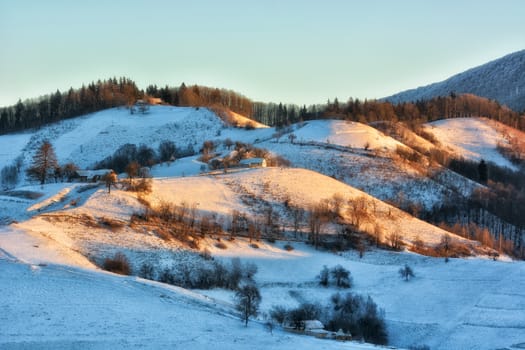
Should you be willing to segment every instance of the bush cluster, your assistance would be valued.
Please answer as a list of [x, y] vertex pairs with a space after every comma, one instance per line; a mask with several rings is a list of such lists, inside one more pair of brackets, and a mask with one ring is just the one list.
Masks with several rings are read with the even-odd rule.
[[341, 329], [345, 332], [350, 332], [354, 338], [362, 338], [366, 341], [376, 344], [386, 344], [388, 339], [384, 317], [384, 311], [378, 308], [373, 300], [369, 295], [366, 299], [361, 295], [349, 293], [342, 295], [338, 293], [332, 296], [331, 301], [331, 307], [326, 325], [327, 330], [336, 331]]
[[257, 266], [252, 263], [241, 263], [240, 259], [234, 257], [229, 264], [214, 260], [205, 260], [198, 264], [185, 263], [172, 267], [167, 267], [155, 274], [156, 267], [147, 263], [143, 264], [139, 270], [139, 276], [148, 279], [155, 279], [161, 282], [170, 284], [190, 289], [203, 289], [222, 288], [236, 290], [241, 282], [245, 281], [252, 282], [257, 270]]
[[330, 285], [334, 285], [340, 288], [350, 288], [352, 285], [352, 279], [350, 271], [346, 269], [340, 265], [336, 265], [329, 270], [325, 265], [317, 277], [319, 281], [319, 284], [326, 287]]
[[340, 330], [352, 334], [353, 338], [361, 338], [368, 342], [376, 344], [386, 344], [388, 339], [384, 317], [384, 311], [378, 308], [373, 299], [369, 296], [365, 298], [361, 295], [349, 293], [344, 294], [336, 293], [330, 298], [330, 304], [323, 306], [316, 304], [304, 303], [295, 308], [288, 309], [282, 306], [275, 306], [271, 309], [269, 314], [272, 320], [279, 324], [291, 327], [297, 330], [304, 330], [305, 321], [312, 320], [319, 320], [323, 322], [327, 330], [335, 332]]
[[130, 275], [131, 271], [130, 265], [128, 260], [126, 256], [121, 252], [117, 252], [113, 257], [107, 257], [103, 262], [103, 268], [108, 271], [124, 275]]

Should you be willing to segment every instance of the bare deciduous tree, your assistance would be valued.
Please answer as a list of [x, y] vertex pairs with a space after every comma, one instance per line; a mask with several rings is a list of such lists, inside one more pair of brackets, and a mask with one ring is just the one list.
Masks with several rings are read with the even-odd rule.
[[348, 207], [349, 205], [348, 212], [352, 225], [359, 229], [361, 228], [361, 225], [372, 220], [372, 216], [368, 209], [367, 204], [368, 206], [367, 200], [363, 195], [354, 199], [348, 199]]
[[103, 180], [107, 188], [109, 194], [111, 191], [111, 186], [115, 184], [117, 181], [117, 176], [115, 172], [114, 171], [110, 171], [104, 175]]
[[248, 283], [238, 288], [237, 292], [235, 293], [236, 309], [240, 312], [246, 327], [248, 323], [249, 317], [258, 315], [259, 305], [261, 301], [261, 296], [259, 290], [256, 285], [252, 283]]

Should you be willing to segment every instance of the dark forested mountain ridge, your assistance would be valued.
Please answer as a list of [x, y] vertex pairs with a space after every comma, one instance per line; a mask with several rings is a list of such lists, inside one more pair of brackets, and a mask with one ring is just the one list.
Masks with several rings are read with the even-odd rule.
[[401, 92], [385, 98], [385, 100], [395, 103], [432, 99], [438, 96], [447, 96], [453, 93], [459, 94], [464, 93], [469, 93], [495, 100], [502, 104], [507, 106], [516, 111], [525, 111], [525, 50], [516, 52], [453, 76], [443, 81]]

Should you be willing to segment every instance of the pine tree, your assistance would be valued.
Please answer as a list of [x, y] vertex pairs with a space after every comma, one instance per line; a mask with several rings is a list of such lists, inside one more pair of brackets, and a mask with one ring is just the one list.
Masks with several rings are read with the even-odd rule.
[[34, 155], [31, 167], [27, 171], [29, 177], [37, 179], [43, 186], [49, 174], [53, 174], [55, 169], [59, 166], [55, 152], [50, 142], [45, 139], [42, 144]]

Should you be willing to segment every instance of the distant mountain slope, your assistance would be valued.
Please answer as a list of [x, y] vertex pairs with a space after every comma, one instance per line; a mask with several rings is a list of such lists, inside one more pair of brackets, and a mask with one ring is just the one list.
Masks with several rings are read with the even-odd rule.
[[470, 93], [487, 98], [496, 100], [502, 104], [506, 105], [516, 111], [521, 111], [525, 110], [525, 49], [508, 55], [485, 64], [455, 75], [444, 81], [413, 89], [401, 92], [384, 99], [396, 103], [413, 101], [448, 95], [452, 92], [459, 93]]

